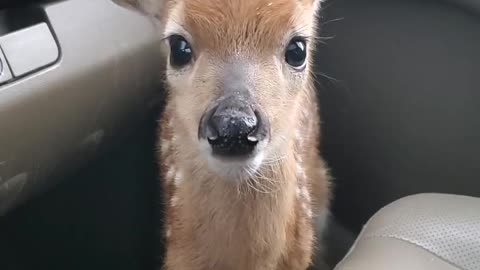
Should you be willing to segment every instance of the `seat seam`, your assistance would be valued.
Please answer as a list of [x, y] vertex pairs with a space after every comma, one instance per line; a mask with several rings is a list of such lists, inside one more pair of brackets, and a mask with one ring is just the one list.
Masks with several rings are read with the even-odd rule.
[[404, 242], [422, 249], [438, 258], [444, 262], [452, 266], [461, 270], [469, 270], [467, 269], [462, 267], [452, 262], [440, 255], [434, 253], [425, 247], [419, 244], [413, 242], [407, 239], [401, 238], [402, 237], [390, 236], [372, 235], [368, 235], [366, 236], [361, 237], [365, 240], [378, 238], [382, 238], [393, 239]]

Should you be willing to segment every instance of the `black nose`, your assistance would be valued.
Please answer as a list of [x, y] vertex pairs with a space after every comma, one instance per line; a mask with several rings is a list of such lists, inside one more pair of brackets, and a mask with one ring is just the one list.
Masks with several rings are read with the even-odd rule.
[[259, 115], [249, 106], [222, 106], [222, 104], [216, 108], [207, 121], [208, 134], [207, 138], [212, 148], [214, 154], [225, 156], [239, 156], [251, 154], [258, 142], [258, 139], [255, 134], [259, 124]]

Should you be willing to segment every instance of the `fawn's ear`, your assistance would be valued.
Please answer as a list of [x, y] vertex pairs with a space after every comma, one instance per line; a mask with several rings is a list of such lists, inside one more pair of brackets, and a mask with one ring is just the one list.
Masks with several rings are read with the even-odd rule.
[[123, 7], [142, 13], [142, 14], [154, 17], [158, 17], [160, 14], [164, 13], [165, 3], [169, 0], [113, 0], [113, 2]]

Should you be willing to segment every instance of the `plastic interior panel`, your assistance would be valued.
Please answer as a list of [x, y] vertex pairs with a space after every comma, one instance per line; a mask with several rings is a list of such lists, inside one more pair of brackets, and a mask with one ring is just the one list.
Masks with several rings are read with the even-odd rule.
[[101, 152], [112, 142], [120, 140], [126, 133], [130, 125], [135, 123], [155, 105], [156, 98], [161, 91], [159, 87], [162, 71], [162, 62], [158, 44], [159, 38], [152, 22], [141, 16], [117, 6], [108, 0], [85, 1], [81, 0], [71, 0], [53, 3], [45, 6], [45, 13], [60, 45], [61, 54], [60, 59], [55, 65], [8, 84], [0, 88], [0, 216], [34, 194], [47, 188], [57, 176], [81, 165], [91, 157]]
[[40, 68], [44, 67], [55, 62], [59, 58], [60, 53], [55, 40], [47, 24], [45, 23], [40, 23], [38, 24], [9, 34], [0, 38], [0, 44], [9, 66], [14, 77], [18, 77]]
[[0, 49], [0, 84], [2, 84], [10, 81], [13, 77], [9, 66], [1, 48]]

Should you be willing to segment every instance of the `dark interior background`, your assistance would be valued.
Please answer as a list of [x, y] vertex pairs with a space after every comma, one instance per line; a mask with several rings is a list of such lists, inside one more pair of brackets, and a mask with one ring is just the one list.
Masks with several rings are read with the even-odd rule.
[[161, 224], [158, 174], [154, 157], [155, 151], [154, 145], [155, 141], [156, 120], [160, 111], [153, 111], [149, 118], [138, 124], [126, 140], [87, 165], [76, 174], [67, 176], [54, 188], [20, 207], [8, 215], [0, 219], [0, 269], [11, 270], [51, 269], [153, 269], [163, 251], [161, 247], [161, 240], [158, 236]]
[[333, 171], [336, 188], [333, 210], [339, 221], [353, 231], [358, 232], [371, 215], [381, 207], [403, 196], [425, 192], [438, 192], [480, 196], [480, 142], [480, 87], [480, 53], [480, 20], [478, 10], [471, 5], [462, 4], [476, 1], [394, 0], [336, 0], [328, 2], [324, 10], [325, 15], [322, 36], [330, 38], [321, 45], [317, 58], [321, 111], [323, 119], [324, 153]]
[[[325, 44], [320, 44], [316, 59], [319, 94], [323, 124], [323, 153], [332, 169], [335, 180], [335, 199], [332, 211], [340, 223], [356, 233], [370, 216], [382, 206], [402, 196], [422, 192], [443, 192], [480, 196], [479, 176], [480, 128], [478, 117], [480, 110], [479, 76], [480, 64], [480, 21], [475, 10], [443, 1], [383, 0], [335, 0], [327, 3], [322, 16], [322, 33]], [[74, 174], [66, 177], [59, 185], [0, 219], [0, 269], [12, 270], [35, 269], [150, 269], [159, 248], [156, 233], [160, 219], [157, 209], [158, 197], [158, 180], [154, 157], [155, 121], [158, 112], [152, 112], [151, 117], [134, 129], [129, 139]]]

